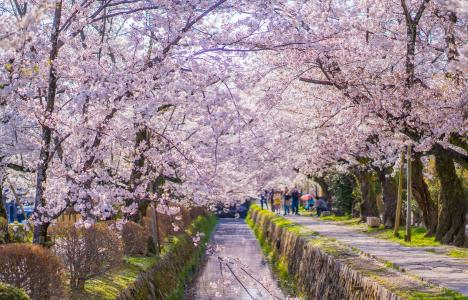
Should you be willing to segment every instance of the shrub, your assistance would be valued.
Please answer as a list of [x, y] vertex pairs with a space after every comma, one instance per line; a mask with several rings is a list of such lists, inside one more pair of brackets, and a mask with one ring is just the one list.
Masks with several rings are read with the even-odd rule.
[[148, 241], [149, 237], [144, 227], [134, 222], [130, 221], [123, 226], [121, 236], [122, 234], [122, 238], [124, 249], [124, 253], [127, 255], [142, 255], [144, 256], [148, 254]]
[[6, 243], [9, 242], [8, 227], [8, 223], [6, 219], [1, 217], [0, 218], [0, 244]]
[[0, 246], [0, 281], [25, 290], [33, 300], [40, 299], [60, 299], [63, 293], [61, 277], [63, 269], [59, 259], [53, 253], [47, 249], [37, 245], [18, 243]]
[[121, 263], [123, 257], [121, 244], [118, 235], [115, 231], [109, 229], [108, 225], [104, 223], [98, 223], [88, 229], [82, 228], [77, 228], [73, 225], [68, 225], [54, 229], [56, 238], [54, 248], [56, 252], [63, 260], [70, 274], [70, 288], [77, 290], [83, 290], [86, 280], [103, 273]]
[[26, 293], [23, 290], [0, 282], [0, 300], [28, 300], [30, 299]]
[[[161, 242], [165, 240], [170, 236], [180, 234], [198, 217], [206, 213], [205, 209], [200, 207], [186, 208], [182, 206], [174, 204], [169, 205], [175, 207], [180, 207], [180, 212], [176, 215], [179, 217], [177, 220], [175, 216], [157, 212], [157, 219], [158, 235]], [[143, 223], [145, 230], [152, 240], [152, 218], [153, 214], [150, 206], [146, 211], [146, 215], [143, 219]], [[174, 230], [173, 223], [179, 230]], [[149, 245], [153, 244], [152, 241]]]
[[9, 235], [11, 242], [23, 243], [32, 242], [33, 230], [27, 226], [21, 223], [16, 222], [8, 225]]
[[328, 176], [327, 177], [327, 182], [329, 185], [329, 190], [332, 194], [334, 198], [334, 204], [335, 208], [339, 211], [347, 214], [351, 214], [353, 208], [353, 204], [357, 201], [356, 200], [353, 194], [353, 190], [355, 185], [353, 178], [348, 175], [333, 174]]

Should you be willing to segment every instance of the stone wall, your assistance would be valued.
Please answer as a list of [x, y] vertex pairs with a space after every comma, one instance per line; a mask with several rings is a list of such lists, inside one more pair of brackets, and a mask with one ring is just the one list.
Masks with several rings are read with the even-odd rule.
[[288, 272], [294, 279], [300, 296], [305, 299], [342, 299], [365, 300], [374, 299], [385, 300], [402, 299], [397, 293], [386, 287], [379, 281], [379, 276], [393, 276], [391, 270], [385, 271], [382, 266], [368, 258], [363, 257], [348, 247], [339, 244], [334, 240], [321, 237], [310, 232], [304, 232], [297, 226], [269, 212], [259, 210], [254, 207], [249, 214], [250, 222], [262, 244], [266, 246], [273, 254], [286, 267]]
[[[201, 258], [204, 254], [205, 250], [205, 246], [217, 222], [215, 216], [211, 215], [207, 216], [200, 216], [192, 225], [188, 232], [172, 237], [171, 244], [155, 265], [143, 273], [139, 275], [136, 281], [119, 294], [116, 300], [137, 300], [182, 299], [185, 286], [195, 272]], [[197, 232], [203, 233], [199, 246], [194, 245], [192, 238]]]

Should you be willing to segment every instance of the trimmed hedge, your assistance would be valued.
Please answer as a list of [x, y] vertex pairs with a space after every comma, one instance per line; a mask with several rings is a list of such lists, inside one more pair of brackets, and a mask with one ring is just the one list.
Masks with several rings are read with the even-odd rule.
[[[218, 219], [212, 214], [207, 216], [199, 216], [185, 232], [170, 239], [170, 244], [163, 248], [163, 252], [159, 261], [146, 272], [141, 274], [134, 283], [122, 292], [116, 299], [127, 300], [162, 299], [166, 300], [173, 299], [182, 299], [186, 286], [191, 280], [196, 271], [200, 261], [204, 254], [206, 249], [206, 245], [214, 229]], [[197, 247], [192, 239], [200, 232], [200, 240]]]

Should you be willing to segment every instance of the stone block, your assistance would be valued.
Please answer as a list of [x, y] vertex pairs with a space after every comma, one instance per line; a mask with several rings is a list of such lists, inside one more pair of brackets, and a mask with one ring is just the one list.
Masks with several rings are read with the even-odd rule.
[[330, 211], [324, 211], [320, 214], [323, 216], [330, 216], [331, 215]]
[[370, 227], [379, 227], [380, 225], [380, 218], [376, 217], [367, 217], [366, 222], [367, 220], [367, 225]]

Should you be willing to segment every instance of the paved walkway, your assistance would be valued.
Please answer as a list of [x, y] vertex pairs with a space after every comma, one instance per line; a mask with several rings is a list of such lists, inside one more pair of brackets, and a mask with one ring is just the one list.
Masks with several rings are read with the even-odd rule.
[[401, 268], [410, 274], [416, 275], [426, 281], [432, 283], [457, 291], [468, 296], [468, 264], [462, 260], [443, 255], [428, 252], [421, 248], [413, 248], [400, 245], [396, 243], [375, 238], [359, 232], [347, 226], [338, 225], [305, 216], [289, 216], [288, 219], [305, 226], [318, 233], [324, 236], [330, 237], [356, 248], [374, 257], [388, 261]]
[[194, 286], [188, 294], [186, 299], [254, 299], [258, 300], [263, 299], [286, 299], [278, 288], [277, 283], [263, 257], [262, 251], [258, 242], [250, 229], [243, 219], [220, 219], [212, 240], [213, 248], [217, 247], [209, 257], [200, 275], [195, 282]]

